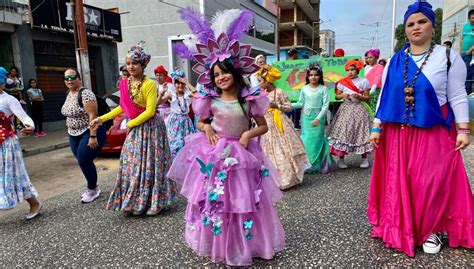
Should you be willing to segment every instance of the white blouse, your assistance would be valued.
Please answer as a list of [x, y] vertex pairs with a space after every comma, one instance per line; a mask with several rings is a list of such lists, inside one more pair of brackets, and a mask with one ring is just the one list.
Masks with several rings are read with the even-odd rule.
[[[446, 49], [444, 46], [436, 45], [428, 60], [422, 70], [422, 72], [430, 82], [434, 89], [440, 106], [449, 103], [454, 113], [456, 123], [469, 123], [469, 117], [467, 94], [465, 88], [465, 83], [467, 70], [464, 62], [458, 53], [454, 50], [450, 48], [450, 57], [451, 65], [448, 74], [447, 69], [447, 64]], [[382, 87], [377, 105], [377, 111], [379, 107], [385, 81], [389, 68], [385, 68], [382, 79]], [[375, 117], [374, 122], [379, 123], [382, 121]], [[423, 61], [422, 60], [416, 63], [420, 67]], [[389, 67], [390, 59], [387, 64], [387, 67]], [[414, 60], [418, 60], [415, 55]]]
[[34, 123], [33, 121], [27, 114], [23, 109], [21, 105], [18, 100], [14, 97], [4, 92], [0, 93], [0, 112], [3, 112], [6, 116], [10, 116], [14, 114], [24, 125], [28, 125], [34, 128]]
[[[352, 81], [356, 87], [362, 91], [369, 90], [370, 88], [370, 86], [368, 80], [364, 78], [357, 77], [357, 78], [352, 79]], [[351, 95], [356, 94], [358, 93], [345, 86], [341, 83], [338, 83], [337, 85], [337, 89], [343, 93], [346, 93]], [[350, 97], [348, 97], [345, 99], [356, 103], [360, 102], [360, 100]]]

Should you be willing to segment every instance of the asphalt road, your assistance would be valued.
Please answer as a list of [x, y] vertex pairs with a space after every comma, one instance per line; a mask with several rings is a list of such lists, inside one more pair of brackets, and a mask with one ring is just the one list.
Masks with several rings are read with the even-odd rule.
[[[25, 205], [7, 214], [0, 215], [0, 267], [34, 267], [45, 266], [49, 267], [70, 266], [90, 267], [97, 266], [165, 266], [169, 267], [186, 266], [213, 266], [208, 258], [196, 256], [186, 245], [183, 239], [185, 199], [179, 196], [177, 205], [155, 217], [126, 217], [120, 213], [104, 210], [108, 194], [111, 188], [114, 176], [108, 173], [101, 175], [101, 186], [105, 193], [95, 203], [83, 205], [79, 200], [83, 189], [83, 185], [64, 191], [43, 200], [45, 206], [42, 216], [30, 222], [23, 220]], [[390, 267], [394, 266], [453, 267], [474, 267], [474, 250], [444, 248], [438, 255], [427, 255], [419, 248], [414, 259], [393, 250], [385, 249], [382, 240], [371, 239], [369, 235], [370, 229], [366, 216], [367, 196], [370, 174], [370, 169], [364, 170], [357, 168], [359, 159], [349, 158], [348, 163], [351, 168], [328, 175], [317, 175], [307, 176], [303, 184], [287, 191], [277, 208], [286, 233], [287, 248], [269, 261], [254, 258], [254, 266], [311, 266]], [[463, 153], [466, 164], [471, 180], [471, 186], [474, 186], [474, 146]], [[54, 180], [41, 188], [54, 185]]]

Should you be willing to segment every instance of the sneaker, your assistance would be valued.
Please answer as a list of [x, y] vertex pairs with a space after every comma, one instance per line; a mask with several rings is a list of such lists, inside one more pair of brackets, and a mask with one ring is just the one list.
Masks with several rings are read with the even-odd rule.
[[94, 190], [87, 189], [85, 193], [81, 196], [81, 202], [84, 203], [89, 203], [93, 201], [100, 196], [101, 192], [100, 189], [97, 188]]
[[441, 248], [441, 241], [437, 235], [435, 234], [431, 234], [428, 239], [427, 239], [423, 245], [423, 250], [425, 253], [432, 254], [438, 254]]
[[339, 159], [338, 162], [338, 166], [340, 169], [344, 169], [348, 168], [347, 164], [345, 163], [344, 159]]
[[36, 137], [40, 137], [41, 136], [39, 132], [35, 132], [34, 135]]
[[474, 64], [474, 58], [473, 58], [470, 63], [470, 66], [473, 66]]
[[43, 132], [39, 132], [39, 136], [43, 137], [47, 135], [47, 133]]
[[361, 164], [360, 163], [360, 168], [363, 168], [364, 169], [369, 167], [369, 162], [367, 158], [363, 158]]

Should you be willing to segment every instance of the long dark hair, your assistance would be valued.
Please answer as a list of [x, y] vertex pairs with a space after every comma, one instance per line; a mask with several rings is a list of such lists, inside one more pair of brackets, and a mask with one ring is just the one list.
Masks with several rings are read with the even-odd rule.
[[316, 71], [319, 77], [318, 83], [321, 85], [324, 85], [323, 71], [321, 67], [314, 65], [316, 66], [311, 66], [307, 68], [306, 79], [306, 84], [308, 84], [310, 83], [309, 79], [310, 71]]
[[28, 84], [27, 89], [28, 89], [32, 88], [31, 83], [31, 82], [35, 81], [36, 83], [36, 88], [40, 89], [39, 88], [39, 86], [36, 79], [30, 79], [28, 82]]
[[245, 81], [241, 73], [233, 67], [232, 63], [226, 61], [220, 62], [222, 61], [217, 61], [212, 67], [210, 71], [210, 76], [212, 85], [216, 88], [219, 95], [222, 94], [222, 89], [218, 88], [215, 82], [214, 69], [216, 65], [225, 73], [229, 74], [230, 73], [233, 77], [235, 85], [238, 91], [238, 100], [240, 104], [244, 104], [246, 102], [244, 98], [241, 96], [241, 92], [243, 88], [247, 88], [249, 87]]

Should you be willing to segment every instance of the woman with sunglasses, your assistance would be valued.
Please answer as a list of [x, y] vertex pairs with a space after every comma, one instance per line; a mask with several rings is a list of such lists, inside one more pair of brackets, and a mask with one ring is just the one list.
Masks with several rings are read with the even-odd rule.
[[[64, 80], [65, 84], [68, 89], [68, 93], [65, 102], [62, 107], [61, 112], [66, 118], [66, 123], [68, 131], [70, 147], [79, 164], [81, 170], [86, 178], [87, 184], [86, 190], [81, 196], [81, 203], [88, 203], [93, 201], [98, 198], [101, 192], [97, 184], [97, 171], [93, 160], [99, 155], [101, 147], [104, 145], [106, 136], [106, 129], [103, 127], [96, 129], [89, 129], [89, 123], [97, 117], [98, 106], [95, 95], [90, 89], [81, 88], [81, 81], [79, 73], [75, 69], [69, 68], [64, 72]], [[80, 92], [81, 98], [77, 97]], [[78, 104], [81, 99], [82, 104]]]

